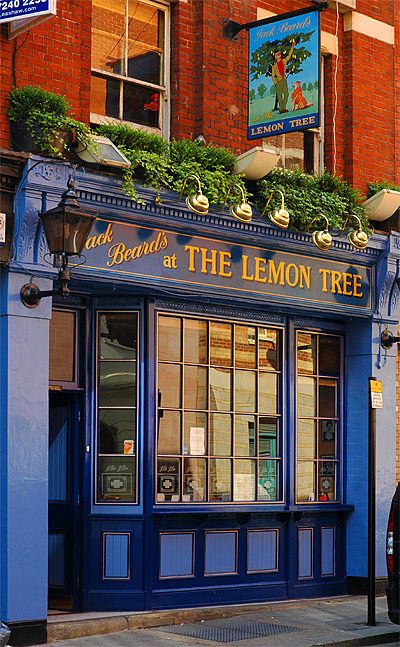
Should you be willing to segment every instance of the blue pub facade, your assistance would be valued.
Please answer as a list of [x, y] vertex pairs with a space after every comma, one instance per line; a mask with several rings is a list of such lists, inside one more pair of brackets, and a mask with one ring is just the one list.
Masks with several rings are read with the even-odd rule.
[[212, 208], [207, 216], [196, 215], [171, 193], [156, 201], [152, 190], [139, 190], [145, 204], [135, 204], [121, 192], [119, 181], [113, 176], [77, 170], [76, 185], [80, 206], [94, 210], [98, 216], [85, 248], [86, 263], [72, 269], [71, 294], [67, 299], [45, 298], [33, 309], [20, 302], [20, 287], [33, 280], [43, 290], [51, 289], [56, 270], [46, 262], [46, 244], [37, 214], [58, 205], [71, 171], [67, 165], [29, 156], [15, 192], [11, 260], [1, 266], [1, 612], [1, 619], [17, 630], [29, 627], [33, 638], [44, 638], [48, 607], [78, 610], [137, 611], [345, 594], [351, 582], [366, 580], [367, 568], [368, 377], [382, 379], [384, 408], [377, 412], [377, 576], [385, 576], [385, 527], [395, 474], [395, 349], [384, 351], [379, 338], [384, 328], [397, 329], [399, 292], [395, 282], [400, 260], [400, 234], [374, 235], [365, 251], [357, 253], [343, 235], [326, 254], [314, 248], [309, 234], [282, 231], [256, 217], [248, 225], [234, 220], [227, 212]]

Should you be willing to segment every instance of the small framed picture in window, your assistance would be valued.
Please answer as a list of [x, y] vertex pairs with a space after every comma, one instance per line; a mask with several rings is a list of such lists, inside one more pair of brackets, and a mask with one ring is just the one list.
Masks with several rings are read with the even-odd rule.
[[335, 421], [330, 420], [326, 420], [321, 422], [321, 442], [331, 442], [335, 440], [335, 434], [336, 428], [335, 430], [336, 425]]

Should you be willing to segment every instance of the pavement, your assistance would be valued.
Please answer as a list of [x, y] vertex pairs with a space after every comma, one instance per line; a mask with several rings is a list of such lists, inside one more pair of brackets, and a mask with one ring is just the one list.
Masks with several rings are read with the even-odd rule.
[[295, 600], [265, 604], [235, 605], [151, 612], [127, 613], [87, 613], [69, 614], [61, 613], [48, 616], [48, 644], [53, 644], [57, 647], [125, 647], [132, 646], [155, 647], [212, 647], [224, 645], [231, 647], [284, 646], [309, 647], [338, 645], [345, 647], [356, 645], [400, 645], [400, 626], [392, 624], [387, 617], [386, 597], [376, 597], [376, 626], [367, 626], [367, 596], [343, 596], [308, 600]]

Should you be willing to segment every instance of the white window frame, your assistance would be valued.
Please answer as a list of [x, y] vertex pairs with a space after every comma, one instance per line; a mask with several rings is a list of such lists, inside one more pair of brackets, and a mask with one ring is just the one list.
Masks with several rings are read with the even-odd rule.
[[[159, 118], [160, 128], [147, 126], [142, 124], [95, 113], [90, 112], [90, 122], [94, 124], [113, 123], [130, 125], [148, 132], [162, 135], [169, 140], [170, 132], [170, 3], [165, 0], [139, 0], [144, 4], [150, 5], [164, 12], [164, 50], [161, 62], [161, 76], [165, 82], [161, 85], [150, 83], [131, 77], [106, 71], [91, 66], [91, 72], [99, 75], [105, 78], [115, 79], [142, 86], [159, 91], [160, 95], [160, 114]], [[127, 8], [129, 0], [126, 0], [126, 11], [125, 18], [128, 19], [128, 15]], [[125, 28], [125, 40], [129, 31]], [[120, 103], [122, 96], [120, 93]]]

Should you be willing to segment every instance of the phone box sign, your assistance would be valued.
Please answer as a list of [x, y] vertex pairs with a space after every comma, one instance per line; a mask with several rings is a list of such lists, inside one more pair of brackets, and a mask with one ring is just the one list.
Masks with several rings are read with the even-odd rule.
[[54, 13], [54, 0], [0, 0], [0, 23], [5, 23], [14, 20], [18, 20], [26, 18], [36, 17], [47, 14]]

